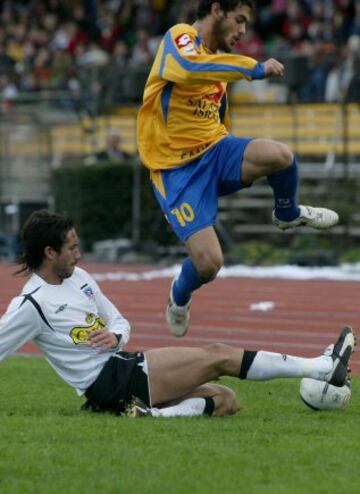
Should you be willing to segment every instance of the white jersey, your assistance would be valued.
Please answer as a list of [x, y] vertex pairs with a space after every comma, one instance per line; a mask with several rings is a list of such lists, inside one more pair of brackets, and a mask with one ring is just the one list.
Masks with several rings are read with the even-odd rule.
[[[70, 385], [76, 388], [79, 394], [83, 394], [88, 387], [94, 382], [106, 362], [112, 355], [126, 344], [130, 335], [130, 326], [113, 304], [106, 298], [93, 278], [84, 270], [76, 267], [71, 277], [66, 279], [59, 285], [48, 284], [39, 276], [32, 274], [22, 291], [20, 296], [15, 297], [10, 303], [6, 312], [0, 320], [0, 361], [17, 350], [21, 346], [30, 340], [34, 341], [42, 350], [50, 364], [61, 377]], [[100, 329], [105, 329], [122, 336], [118, 347], [100, 354], [98, 349], [91, 347], [87, 339], [88, 332]]]

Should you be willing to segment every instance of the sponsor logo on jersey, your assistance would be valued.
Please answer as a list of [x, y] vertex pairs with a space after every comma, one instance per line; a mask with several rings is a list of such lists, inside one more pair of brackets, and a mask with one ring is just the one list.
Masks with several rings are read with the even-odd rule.
[[58, 308], [55, 312], [55, 314], [57, 314], [65, 310], [68, 305], [67, 303], [65, 304], [63, 304], [60, 306]]
[[216, 123], [220, 123], [220, 116], [219, 111], [221, 104], [221, 99], [224, 93], [222, 86], [220, 84], [220, 87], [216, 86], [215, 91], [209, 93], [198, 98], [191, 97], [187, 99], [186, 104], [189, 108], [193, 115], [201, 119], [212, 120], [216, 122]]
[[74, 327], [70, 332], [70, 336], [73, 341], [76, 345], [89, 345], [88, 334], [93, 331], [106, 329], [106, 323], [102, 317], [97, 317], [91, 326], [87, 326], [81, 327]]
[[175, 42], [180, 51], [186, 55], [197, 54], [195, 47], [191, 38], [188, 34], [182, 34], [175, 39]]

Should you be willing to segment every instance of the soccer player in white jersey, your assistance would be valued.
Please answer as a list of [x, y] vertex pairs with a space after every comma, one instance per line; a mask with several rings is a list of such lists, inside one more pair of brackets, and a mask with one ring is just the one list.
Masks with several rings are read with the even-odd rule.
[[130, 327], [128, 322], [102, 292], [92, 277], [84, 270], [76, 266], [80, 258], [79, 241], [72, 219], [66, 215], [42, 210], [33, 213], [25, 223], [22, 233], [23, 255], [17, 260], [21, 266], [18, 273], [27, 272], [31, 275], [20, 295], [12, 300], [0, 321], [0, 362], [31, 339], [40, 347], [49, 363], [66, 382], [87, 398], [84, 408], [100, 412], [123, 414], [134, 400], [142, 401], [133, 410], [155, 416], [164, 416], [214, 414], [219, 415], [234, 414], [240, 407], [232, 389], [210, 382], [222, 376], [259, 381], [282, 377], [309, 377], [342, 386], [346, 379], [351, 354], [354, 349], [355, 339], [351, 327], [344, 327], [335, 345], [330, 345], [322, 356], [311, 358], [304, 358], [263, 351], [251, 351], [217, 343], [198, 348], [159, 348], [142, 352], [130, 353], [122, 350], [129, 339]]

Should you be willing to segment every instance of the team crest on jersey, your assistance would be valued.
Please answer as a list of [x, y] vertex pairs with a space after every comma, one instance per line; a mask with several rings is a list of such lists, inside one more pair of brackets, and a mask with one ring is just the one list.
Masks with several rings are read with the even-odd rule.
[[182, 52], [183, 53], [187, 55], [196, 54], [197, 52], [195, 48], [194, 44], [191, 38], [188, 34], [187, 35], [186, 33], [179, 36], [175, 39], [175, 42], [177, 46]]
[[91, 287], [87, 285], [86, 284], [83, 288], [82, 286], [82, 290], [87, 297], [92, 300], [95, 298], [94, 293]]

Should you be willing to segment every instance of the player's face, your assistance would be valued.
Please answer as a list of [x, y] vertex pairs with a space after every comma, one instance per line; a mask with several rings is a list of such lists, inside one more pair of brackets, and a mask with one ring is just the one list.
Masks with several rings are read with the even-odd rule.
[[79, 239], [77, 235], [76, 231], [73, 227], [67, 234], [66, 239], [59, 253], [56, 253], [53, 266], [54, 273], [62, 280], [71, 276], [73, 272], [76, 265], [80, 259], [81, 256], [79, 248]]
[[222, 12], [221, 18], [216, 21], [214, 28], [214, 34], [218, 47], [217, 49], [222, 50], [228, 53], [231, 52], [237, 41], [239, 41], [246, 31], [247, 24], [249, 23], [251, 16], [251, 10], [249, 6], [245, 5], [240, 5], [233, 10], [228, 12]]

